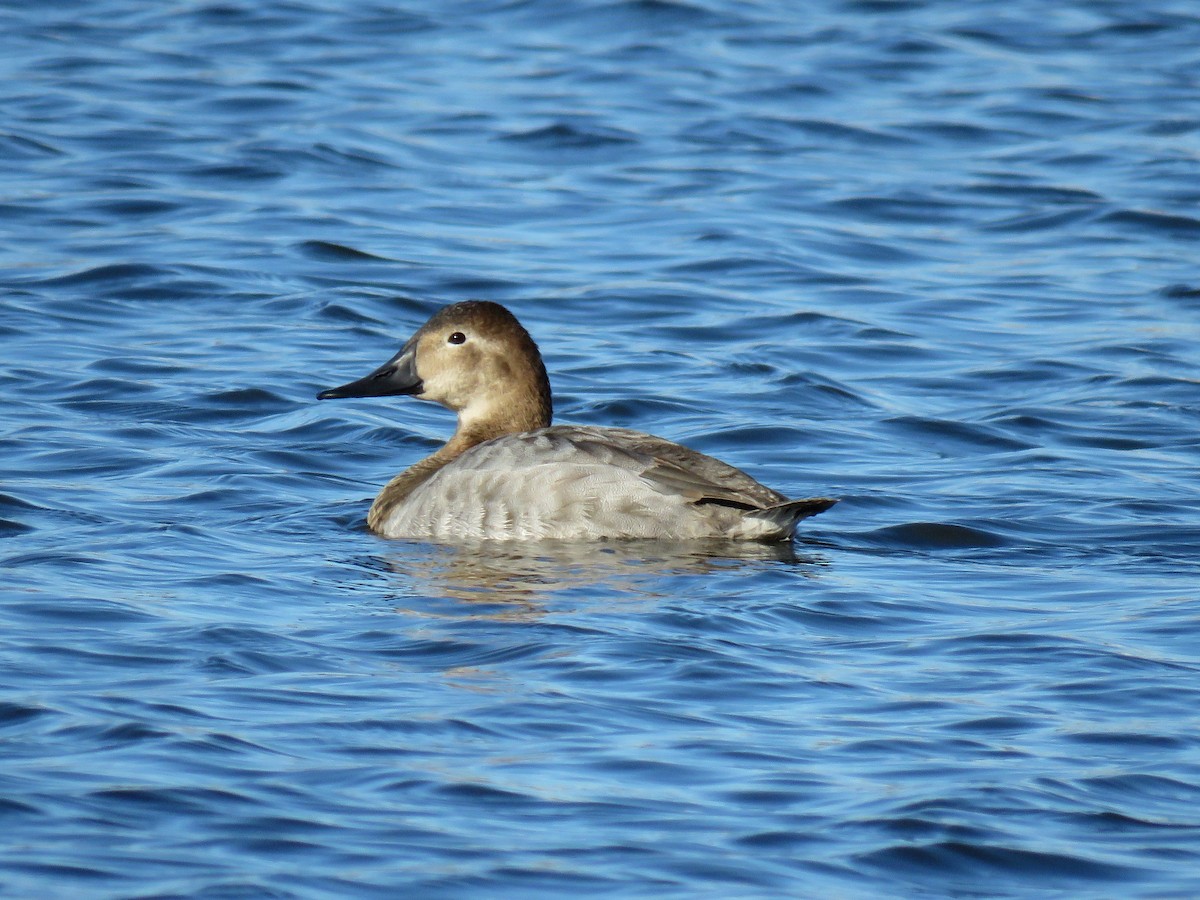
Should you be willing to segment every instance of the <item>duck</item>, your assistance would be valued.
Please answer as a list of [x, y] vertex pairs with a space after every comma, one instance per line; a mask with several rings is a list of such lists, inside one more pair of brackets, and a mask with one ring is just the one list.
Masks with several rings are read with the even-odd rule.
[[317, 394], [317, 400], [406, 396], [439, 404], [457, 413], [457, 428], [444, 446], [389, 480], [372, 504], [367, 515], [368, 529], [384, 537], [449, 542], [480, 540], [519, 541], [592, 541], [621, 539], [791, 541], [799, 521], [830, 509], [838, 500], [829, 498], [790, 499], [733, 466], [665, 438], [625, 428], [552, 423], [553, 404], [549, 379], [537, 343], [504, 305], [488, 301], [464, 301], [441, 307], [388, 361], [364, 377]]

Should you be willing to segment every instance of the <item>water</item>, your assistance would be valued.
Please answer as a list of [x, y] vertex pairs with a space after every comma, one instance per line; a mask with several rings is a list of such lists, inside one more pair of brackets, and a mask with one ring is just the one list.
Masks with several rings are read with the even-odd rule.
[[[1186, 896], [1200, 893], [1200, 600], [1197, 596], [1200, 253], [1200, 18], [1193, 3], [656, 2], [353, 4], [311, 1], [155, 4], [6, 4], [0, 15], [0, 195], [4, 421], [0, 494], [0, 893], [11, 897], [674, 896]], [[370, 371], [440, 304], [472, 297], [510, 304], [544, 348], [562, 421], [641, 427], [721, 456], [790, 495], [833, 494], [844, 502], [805, 524], [793, 549], [649, 546], [454, 548], [378, 540], [361, 526], [369, 499], [388, 477], [446, 437], [447, 413], [406, 399], [316, 404], [315, 392]]]

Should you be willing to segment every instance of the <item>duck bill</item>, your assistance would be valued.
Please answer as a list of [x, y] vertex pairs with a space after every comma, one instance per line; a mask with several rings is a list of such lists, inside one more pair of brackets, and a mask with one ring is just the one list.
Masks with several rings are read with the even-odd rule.
[[363, 378], [335, 388], [323, 391], [316, 396], [318, 400], [403, 395], [418, 395], [424, 391], [423, 383], [417, 374], [415, 365], [416, 341], [410, 341], [403, 349], [381, 366]]

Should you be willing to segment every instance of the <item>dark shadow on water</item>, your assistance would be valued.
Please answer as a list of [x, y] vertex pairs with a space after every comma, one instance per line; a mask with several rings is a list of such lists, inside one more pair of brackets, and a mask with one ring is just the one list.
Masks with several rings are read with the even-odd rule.
[[995, 531], [963, 524], [934, 522], [913, 522], [879, 528], [858, 537], [867, 544], [902, 550], [954, 550], [1005, 547], [1008, 543], [1004, 536]]
[[452, 545], [393, 540], [383, 552], [364, 564], [386, 575], [403, 579], [403, 595], [443, 596], [468, 601], [503, 602], [536, 602], [581, 589], [600, 589], [607, 593], [647, 596], [666, 595], [661, 579], [673, 576], [704, 576], [781, 566], [793, 569], [803, 577], [815, 577], [816, 570], [829, 564], [822, 556], [797, 551], [793, 543], [620, 541], [601, 543], [543, 542], [539, 543], [475, 542]]

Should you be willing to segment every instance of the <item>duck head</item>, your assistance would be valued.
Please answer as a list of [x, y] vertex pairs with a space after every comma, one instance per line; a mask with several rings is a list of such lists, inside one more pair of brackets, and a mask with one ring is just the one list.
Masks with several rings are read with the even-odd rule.
[[458, 413], [460, 433], [467, 430], [492, 435], [543, 428], [551, 423], [552, 403], [548, 379], [536, 344], [510, 311], [499, 304], [485, 301], [469, 301], [446, 306], [431, 317], [390, 360], [363, 378], [318, 394], [319, 400], [404, 395], [438, 403]]

